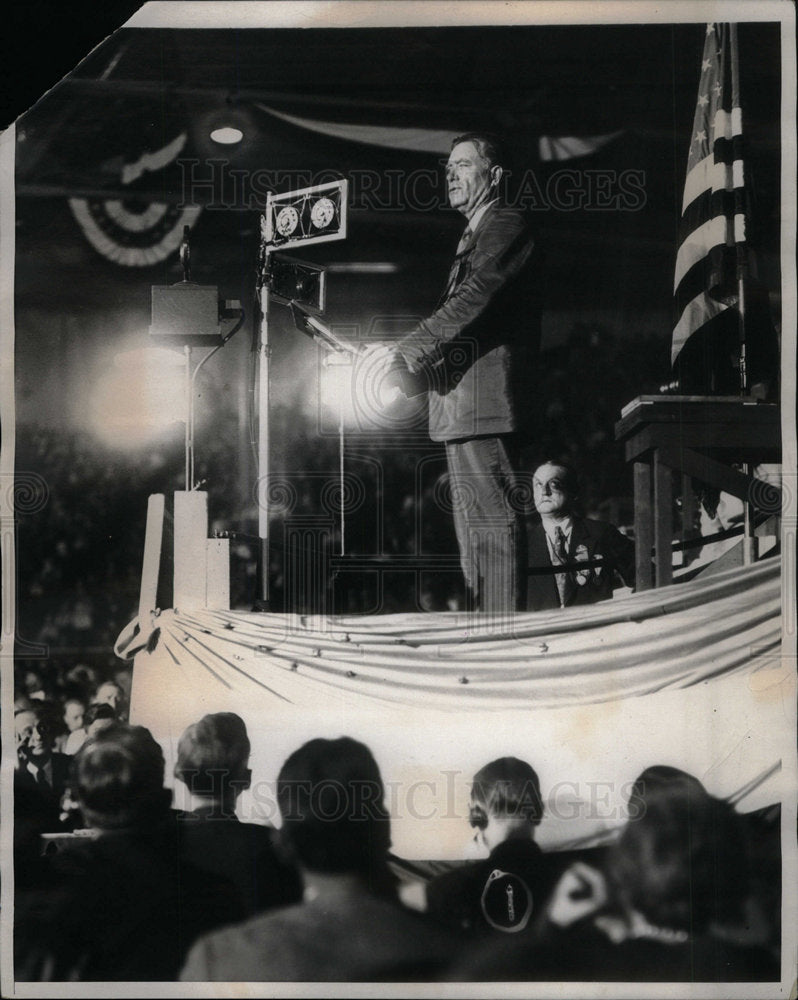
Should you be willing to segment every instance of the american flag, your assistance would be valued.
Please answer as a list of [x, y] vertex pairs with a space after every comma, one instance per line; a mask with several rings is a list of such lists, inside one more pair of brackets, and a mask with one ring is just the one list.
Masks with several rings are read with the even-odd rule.
[[738, 280], [744, 277], [747, 265], [745, 219], [745, 191], [742, 152], [742, 118], [739, 95], [736, 24], [707, 24], [696, 108], [687, 164], [674, 283], [676, 321], [673, 333], [671, 360], [673, 364], [690, 337], [737, 303]]

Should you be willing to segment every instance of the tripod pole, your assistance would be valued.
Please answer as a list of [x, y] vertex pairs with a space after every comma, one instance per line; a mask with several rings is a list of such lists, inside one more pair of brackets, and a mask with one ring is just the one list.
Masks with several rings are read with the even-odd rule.
[[269, 372], [271, 351], [268, 326], [269, 318], [268, 250], [267, 248], [264, 267], [265, 277], [260, 288], [260, 323], [258, 353], [258, 478], [257, 499], [258, 507], [259, 567], [257, 610], [268, 611], [270, 598], [269, 575], [270, 550], [269, 541]]
[[190, 491], [192, 487], [192, 474], [191, 470], [192, 462], [193, 436], [193, 385], [191, 375], [191, 348], [188, 344], [184, 347], [185, 367], [185, 400], [186, 412], [185, 435], [185, 491]]
[[339, 414], [339, 477], [340, 499], [340, 553], [342, 557], [346, 554], [345, 541], [345, 433], [344, 410], [344, 398], [342, 393], [340, 397]]

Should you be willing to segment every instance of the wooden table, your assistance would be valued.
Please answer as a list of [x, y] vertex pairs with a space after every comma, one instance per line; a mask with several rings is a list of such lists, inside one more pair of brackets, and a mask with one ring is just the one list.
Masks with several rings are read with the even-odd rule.
[[755, 478], [730, 467], [735, 463], [777, 463], [781, 461], [780, 411], [778, 405], [758, 402], [743, 397], [653, 396], [638, 396], [624, 408], [615, 429], [616, 440], [624, 443], [626, 460], [634, 463], [635, 540], [636, 544], [636, 589], [643, 590], [672, 583], [673, 501], [673, 472], [681, 472], [683, 480], [682, 495], [693, 494], [688, 481], [694, 478], [749, 502]]

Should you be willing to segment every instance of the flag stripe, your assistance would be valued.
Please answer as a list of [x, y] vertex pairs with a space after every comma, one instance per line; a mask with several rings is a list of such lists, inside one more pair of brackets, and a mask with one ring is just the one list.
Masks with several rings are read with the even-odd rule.
[[705, 258], [715, 246], [727, 245], [727, 220], [721, 216], [716, 216], [708, 220], [689, 234], [683, 241], [678, 251], [675, 270], [674, 291], [676, 291], [684, 276], [697, 262]]
[[671, 357], [674, 362], [690, 336], [734, 304], [738, 281], [746, 268], [745, 177], [743, 158], [742, 115], [736, 83], [736, 25], [709, 24], [706, 30], [697, 101], [690, 141], [674, 272], [674, 326]]
[[737, 294], [736, 281], [719, 285], [716, 280], [717, 276], [732, 273], [736, 278], [737, 247], [722, 245], [715, 248], [695, 263], [685, 274], [675, 292], [674, 299], [674, 316], [680, 317], [689, 302], [696, 298], [700, 292], [713, 288], [713, 297], [718, 301], [726, 301]]
[[742, 119], [741, 108], [737, 107], [733, 107], [728, 112], [721, 107], [717, 111], [714, 120], [714, 136], [715, 140], [722, 137], [729, 139], [734, 136], [742, 136]]
[[707, 191], [700, 197], [692, 202], [683, 214], [679, 229], [680, 238], [684, 240], [689, 238], [691, 234], [707, 221], [717, 216], [724, 217], [730, 219], [739, 213], [740, 204], [736, 191], [730, 190]]
[[708, 190], [718, 190], [729, 186], [727, 180], [729, 170], [731, 170], [731, 186], [744, 188], [744, 173], [742, 153], [742, 136], [729, 140], [723, 138], [716, 141], [713, 152], [696, 163], [686, 177], [682, 207], [682, 212], [698, 197]]
[[708, 321], [728, 309], [726, 305], [713, 299], [706, 292], [702, 292], [688, 303], [681, 315], [674, 330], [671, 358], [672, 365], [676, 360], [679, 353], [691, 335]]

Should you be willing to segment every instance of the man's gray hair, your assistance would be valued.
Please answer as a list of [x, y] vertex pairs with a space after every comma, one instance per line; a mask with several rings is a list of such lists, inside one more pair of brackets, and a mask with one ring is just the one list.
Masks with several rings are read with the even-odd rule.
[[507, 165], [506, 156], [501, 141], [498, 136], [492, 133], [475, 131], [466, 133], [453, 138], [450, 149], [463, 142], [471, 142], [477, 149], [480, 154], [488, 163], [489, 167], [499, 166], [505, 169]]

